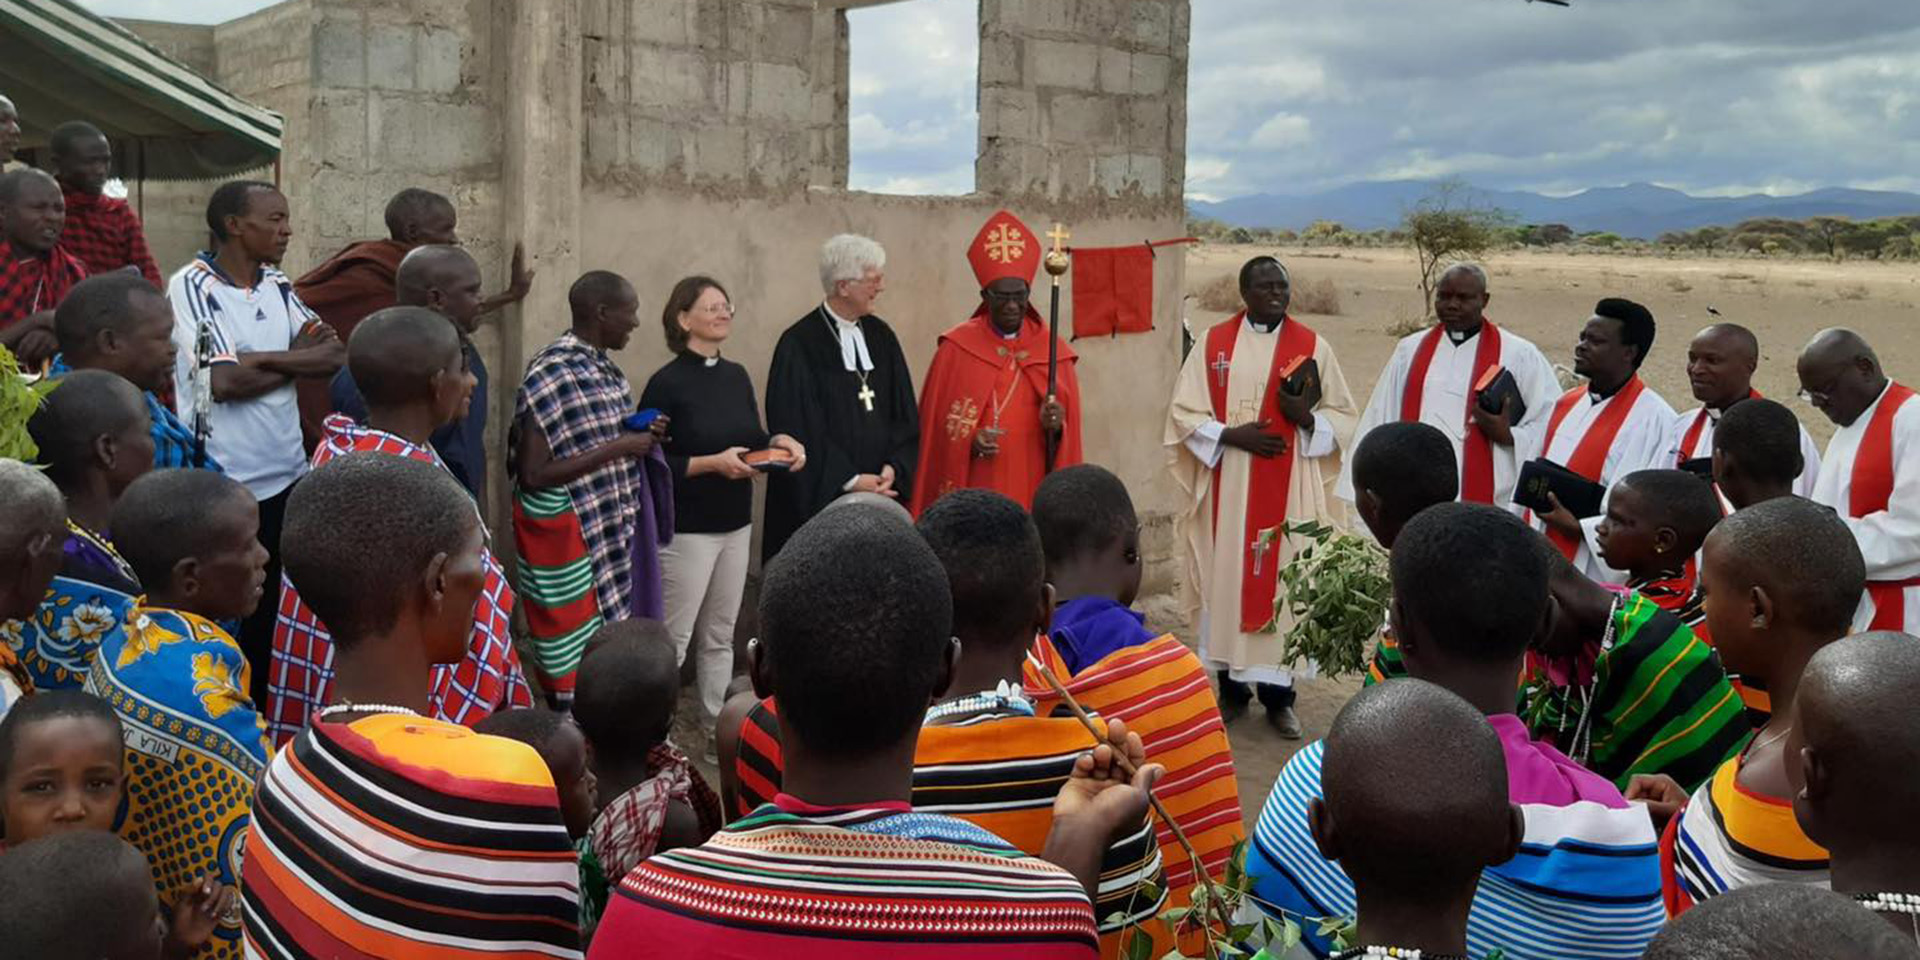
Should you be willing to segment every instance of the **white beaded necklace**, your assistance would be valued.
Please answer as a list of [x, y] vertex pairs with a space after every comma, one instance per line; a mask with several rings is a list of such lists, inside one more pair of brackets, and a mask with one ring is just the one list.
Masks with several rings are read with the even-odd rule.
[[357, 704], [349, 702], [343, 702], [320, 709], [313, 714], [314, 720], [322, 720], [338, 714], [349, 713], [392, 714], [420, 717], [417, 711], [402, 706], [379, 704]]
[[1367, 958], [1394, 958], [1394, 960], [1430, 960], [1449, 960], [1457, 957], [1465, 960], [1464, 955], [1448, 954], [1425, 954], [1420, 949], [1369, 945], [1350, 950], [1337, 955], [1336, 960], [1367, 960]]
[[1902, 914], [1907, 916], [1917, 944], [1920, 944], [1920, 895], [1897, 892], [1881, 892], [1877, 893], [1856, 894], [1854, 898], [1864, 908], [1875, 912], [1887, 914]]

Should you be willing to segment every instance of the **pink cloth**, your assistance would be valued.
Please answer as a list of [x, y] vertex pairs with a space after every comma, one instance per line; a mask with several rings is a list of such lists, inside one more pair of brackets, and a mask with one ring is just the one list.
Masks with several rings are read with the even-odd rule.
[[1565, 806], [1582, 801], [1595, 802], [1611, 808], [1624, 808], [1629, 805], [1617, 787], [1601, 776], [1580, 766], [1546, 741], [1533, 739], [1522, 719], [1512, 713], [1487, 717], [1500, 739], [1507, 763], [1510, 801], [1516, 804], [1535, 804]]

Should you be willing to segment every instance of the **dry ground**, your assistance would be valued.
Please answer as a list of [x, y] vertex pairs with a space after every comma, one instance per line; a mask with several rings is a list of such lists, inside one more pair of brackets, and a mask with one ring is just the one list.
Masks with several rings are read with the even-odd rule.
[[[1496, 322], [1534, 341], [1553, 362], [1570, 366], [1572, 346], [1596, 299], [1621, 295], [1649, 305], [1659, 322], [1659, 335], [1642, 375], [1679, 411], [1693, 406], [1684, 371], [1686, 343], [1697, 330], [1715, 320], [1707, 308], [1756, 331], [1763, 349], [1756, 385], [1764, 394], [1789, 404], [1822, 446], [1833, 430], [1830, 423], [1797, 398], [1794, 360], [1801, 346], [1819, 329], [1840, 324], [1857, 329], [1872, 342], [1892, 375], [1910, 382], [1920, 378], [1920, 266], [1866, 262], [1835, 264], [1812, 260], [1672, 259], [1516, 251], [1488, 259], [1493, 297], [1488, 313]], [[1423, 316], [1411, 252], [1390, 249], [1310, 250], [1207, 245], [1187, 254], [1187, 289], [1191, 292], [1232, 273], [1251, 255], [1277, 252], [1291, 269], [1297, 287], [1329, 280], [1338, 292], [1341, 312], [1335, 316], [1302, 317], [1333, 344], [1354, 394], [1364, 403], [1397, 339], [1386, 331]], [[1243, 805], [1250, 828], [1280, 768], [1302, 742], [1282, 740], [1265, 725], [1257, 705], [1231, 731]], [[1298, 707], [1309, 740], [1324, 735], [1335, 713], [1359, 684], [1354, 678], [1301, 681]], [[682, 701], [676, 738], [697, 758], [705, 740], [693, 719], [691, 689]], [[1187, 317], [1196, 335], [1226, 315], [1189, 299]], [[741, 637], [750, 636], [751, 599], [741, 621]]]

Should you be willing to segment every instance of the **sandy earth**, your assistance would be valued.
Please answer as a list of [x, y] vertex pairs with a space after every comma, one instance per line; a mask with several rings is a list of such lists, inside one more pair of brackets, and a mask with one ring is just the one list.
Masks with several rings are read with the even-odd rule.
[[[1920, 265], [1865, 262], [1837, 264], [1814, 260], [1686, 259], [1516, 252], [1489, 258], [1493, 297], [1489, 317], [1537, 343], [1552, 362], [1570, 367], [1572, 346], [1596, 299], [1621, 295], [1648, 305], [1661, 327], [1642, 376], [1679, 411], [1693, 407], [1684, 370], [1687, 342], [1698, 329], [1715, 320], [1707, 311], [1711, 305], [1724, 320], [1742, 323], [1759, 335], [1763, 356], [1755, 384], [1762, 393], [1789, 404], [1822, 446], [1833, 430], [1831, 424], [1798, 398], [1793, 362], [1801, 346], [1820, 328], [1842, 324], [1858, 330], [1873, 344], [1892, 375], [1910, 382], [1920, 377]], [[1234, 271], [1250, 256], [1276, 251], [1291, 268], [1296, 286], [1330, 278], [1339, 291], [1342, 309], [1338, 316], [1301, 315], [1334, 345], [1350, 387], [1363, 405], [1397, 340], [1386, 329], [1422, 315], [1414, 257], [1407, 251], [1384, 249], [1308, 250], [1208, 245], [1188, 253], [1186, 286], [1190, 292]], [[1281, 766], [1304, 741], [1284, 741], [1264, 723], [1258, 705], [1230, 729], [1243, 807], [1251, 828]], [[1324, 735], [1339, 708], [1358, 686], [1358, 677], [1300, 681], [1297, 709], [1310, 740]], [[697, 758], [704, 742], [690, 688], [681, 701], [675, 739]], [[1196, 336], [1225, 315], [1188, 300], [1188, 320]], [[750, 598], [739, 625], [741, 637], [751, 636], [752, 603]]]

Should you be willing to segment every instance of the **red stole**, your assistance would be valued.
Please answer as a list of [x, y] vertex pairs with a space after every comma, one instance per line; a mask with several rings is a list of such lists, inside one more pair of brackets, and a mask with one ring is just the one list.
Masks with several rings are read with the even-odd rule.
[[[1269, 458], [1251, 457], [1245, 522], [1246, 542], [1242, 544], [1241, 632], [1256, 632], [1267, 628], [1274, 620], [1279, 568], [1279, 551], [1284, 534], [1293, 468], [1298, 452], [1297, 442], [1291, 440], [1285, 454]], [[1276, 424], [1289, 424], [1279, 412], [1278, 399], [1282, 371], [1300, 357], [1312, 357], [1318, 343], [1314, 331], [1288, 316], [1281, 324], [1257, 419]], [[1246, 316], [1244, 311], [1212, 327], [1206, 335], [1204, 360], [1209, 364], [1208, 385], [1214, 419], [1228, 424], [1226, 407], [1227, 383], [1238, 334]], [[1216, 468], [1213, 480], [1214, 524], [1216, 535], [1221, 472]], [[1261, 538], [1261, 531], [1272, 531], [1270, 538]]]
[[[1608, 407], [1589, 427], [1564, 466], [1568, 469], [1597, 483], [1601, 481], [1606, 455], [1645, 386], [1636, 372], [1615, 396], [1606, 401]], [[1558, 428], [1576, 404], [1585, 400], [1589, 391], [1584, 384], [1569, 390], [1555, 405], [1542, 449], [1544, 453], [1551, 450]], [[1560, 531], [1548, 528], [1548, 538], [1569, 561], [1576, 555], [1579, 541]]]
[[[1679, 447], [1676, 459], [1676, 467], [1688, 460], [1696, 458], [1701, 455], [1694, 452], [1710, 416], [1707, 409], [1704, 405], [1684, 435]], [[1748, 399], [1758, 399], [1762, 396], [1757, 390], [1750, 388]], [[1711, 455], [1711, 449], [1706, 454]]]
[[[1461, 500], [1491, 504], [1493, 499], [1493, 471], [1491, 443], [1472, 420], [1472, 407], [1475, 402], [1472, 388], [1491, 367], [1498, 364], [1500, 353], [1500, 336], [1497, 326], [1483, 318], [1468, 390], [1465, 413], [1468, 427], [1462, 465]], [[1416, 350], [1404, 392], [1400, 420], [1415, 422], [1420, 420], [1426, 376], [1439, 341], [1444, 334], [1444, 327], [1436, 323], [1423, 338]]]
[[[1914, 396], [1914, 391], [1898, 383], [1890, 383], [1875, 411], [1856, 452], [1852, 470], [1848, 509], [1850, 517], [1857, 518], [1888, 509], [1895, 478], [1893, 455], [1893, 423], [1899, 409]], [[1870, 581], [1867, 589], [1874, 602], [1874, 614], [1868, 630], [1903, 631], [1905, 615], [1903, 591], [1906, 586], [1920, 585], [1920, 578], [1903, 581]]]

